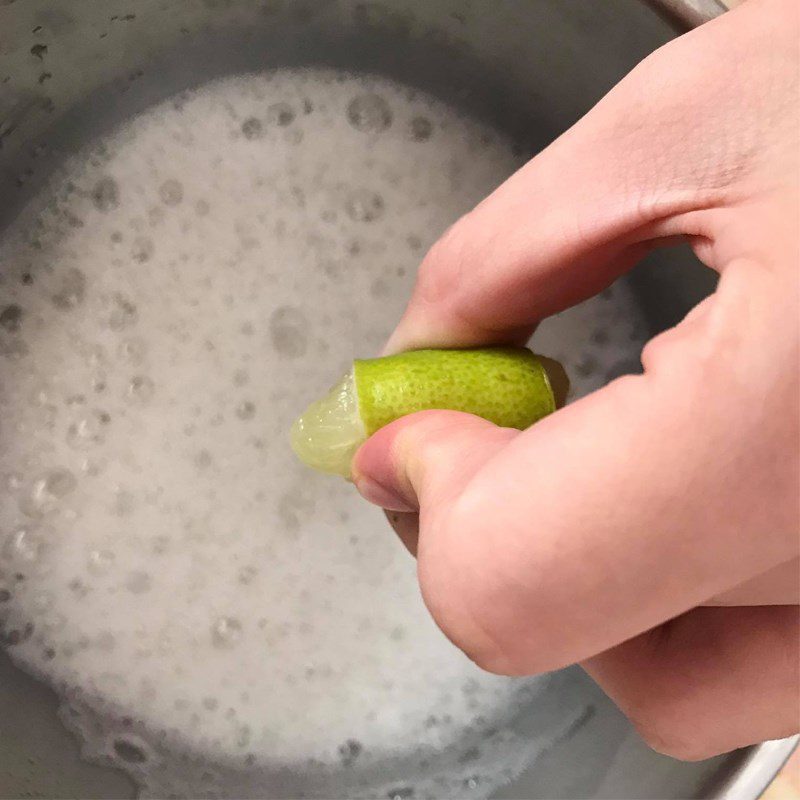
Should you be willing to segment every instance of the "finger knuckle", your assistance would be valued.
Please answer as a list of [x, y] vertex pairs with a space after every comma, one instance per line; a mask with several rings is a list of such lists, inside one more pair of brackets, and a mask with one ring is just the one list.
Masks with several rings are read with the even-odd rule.
[[691, 762], [704, 760], [716, 754], [715, 750], [709, 747], [689, 731], [670, 728], [652, 727], [646, 724], [636, 727], [639, 733], [650, 748], [659, 753], [680, 761]]
[[674, 698], [665, 698], [650, 699], [629, 715], [632, 723], [649, 747], [657, 752], [678, 760], [691, 762], [705, 759], [720, 752], [720, 748], [715, 748], [713, 734], [704, 730], [692, 708], [687, 708], [680, 702], [673, 702]]
[[498, 623], [496, 595], [497, 585], [492, 576], [493, 562], [481, 544], [487, 533], [481, 515], [473, 513], [471, 502], [458, 502], [426, 523], [423, 538], [436, 543], [433, 547], [426, 547], [422, 554], [419, 571], [423, 595], [427, 606], [437, 624], [451, 642], [466, 654], [477, 666], [490, 673], [513, 676], [530, 675], [537, 671], [527, 658], [519, 637], [512, 635], [510, 628]]

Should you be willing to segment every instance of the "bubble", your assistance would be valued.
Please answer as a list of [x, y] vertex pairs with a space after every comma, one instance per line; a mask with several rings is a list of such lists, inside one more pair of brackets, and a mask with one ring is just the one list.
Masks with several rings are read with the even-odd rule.
[[363, 745], [358, 740], [352, 739], [347, 739], [338, 749], [340, 760], [344, 767], [351, 767], [363, 751]]
[[275, 310], [270, 317], [269, 326], [272, 345], [277, 353], [288, 358], [298, 358], [306, 354], [308, 343], [308, 322], [304, 314], [297, 308], [290, 306], [284, 306]]
[[269, 105], [266, 116], [268, 122], [283, 127], [290, 125], [295, 119], [295, 112], [289, 104], [284, 102], [280, 102]]
[[68, 211], [64, 211], [64, 218], [71, 227], [79, 228], [84, 226], [83, 220]]
[[16, 610], [8, 613], [4, 612], [0, 619], [0, 646], [12, 647], [23, 643], [28, 640], [32, 636], [34, 629], [33, 623], [23, 618], [20, 612]]
[[102, 212], [106, 212], [118, 208], [120, 196], [118, 184], [113, 178], [107, 176], [100, 179], [94, 186], [91, 192], [92, 202], [96, 209]]
[[476, 747], [472, 747], [462, 753], [458, 758], [458, 763], [463, 764], [471, 762], [479, 759], [481, 755], [480, 749]]
[[242, 638], [243, 631], [241, 622], [237, 618], [225, 616], [219, 619], [214, 623], [211, 629], [211, 639], [214, 647], [220, 649], [228, 649], [234, 647]]
[[118, 348], [118, 356], [123, 360], [134, 365], [139, 365], [144, 361], [147, 351], [147, 347], [143, 340], [137, 339], [128, 339], [121, 342]]
[[15, 336], [9, 336], [0, 329], [0, 354], [12, 360], [18, 360], [28, 354], [29, 349], [26, 343]]
[[103, 631], [94, 639], [94, 644], [97, 649], [103, 652], [110, 652], [114, 650], [116, 646], [116, 640], [113, 634], [108, 631]]
[[83, 473], [94, 477], [102, 473], [107, 465], [107, 460], [102, 458], [98, 459], [90, 458], [86, 458], [81, 463], [80, 468]]
[[111, 298], [112, 304], [112, 309], [109, 318], [109, 326], [114, 331], [120, 331], [132, 326], [138, 321], [138, 310], [134, 303], [121, 293], [114, 293]]
[[104, 443], [106, 436], [106, 429], [110, 421], [109, 415], [105, 411], [93, 410], [93, 411], [70, 424], [67, 430], [66, 437], [67, 444], [72, 448], [78, 450], [86, 450]]
[[202, 707], [209, 711], [213, 711], [217, 709], [219, 705], [219, 701], [213, 697], [207, 697], [202, 699]]
[[121, 517], [130, 515], [134, 510], [136, 506], [136, 499], [133, 493], [121, 488], [117, 488], [114, 493], [113, 501], [111, 505], [111, 509], [114, 514]]
[[15, 333], [20, 330], [24, 314], [23, 310], [19, 305], [13, 304], [8, 304], [0, 313], [0, 328], [11, 333]]
[[182, 202], [184, 195], [183, 185], [177, 179], [168, 179], [161, 184], [159, 191], [159, 195], [163, 203], [168, 206], [176, 206]]
[[257, 575], [258, 571], [256, 567], [252, 565], [245, 565], [238, 570], [237, 579], [240, 584], [247, 585], [251, 584], [254, 579]]
[[91, 368], [95, 368], [104, 366], [108, 363], [108, 358], [104, 347], [100, 344], [89, 344], [81, 347], [81, 351], [84, 357], [86, 364]]
[[353, 98], [347, 106], [347, 116], [350, 123], [355, 129], [362, 132], [375, 133], [380, 132], [388, 128], [392, 121], [392, 113], [386, 100], [378, 94], [372, 93], [366, 93]]
[[291, 145], [296, 145], [301, 143], [304, 137], [304, 134], [302, 130], [298, 128], [294, 128], [286, 131], [283, 137], [286, 142]]
[[343, 270], [342, 264], [335, 260], [330, 258], [325, 258], [319, 262], [319, 265], [326, 276], [333, 280], [337, 280], [341, 277]]
[[427, 117], [421, 116], [416, 116], [409, 122], [409, 137], [415, 141], [426, 141], [431, 137], [433, 129], [433, 124]]
[[76, 578], [69, 582], [68, 587], [75, 596], [76, 598], [81, 599], [85, 598], [89, 593], [89, 589], [81, 580]]
[[203, 470], [208, 468], [213, 463], [213, 458], [210, 452], [206, 449], [202, 449], [194, 456], [194, 462], [198, 469]]
[[158, 535], [153, 538], [151, 544], [152, 552], [156, 555], [163, 555], [169, 548], [169, 538], [164, 535]]
[[247, 725], [242, 725], [238, 727], [236, 737], [236, 743], [237, 747], [242, 748], [246, 747], [250, 744], [252, 733], [251, 728]]
[[313, 496], [306, 492], [305, 487], [297, 486], [282, 496], [278, 502], [277, 507], [279, 517], [286, 531], [293, 533], [298, 531], [302, 521], [315, 509], [315, 502]]
[[155, 391], [155, 385], [152, 379], [148, 376], [136, 375], [129, 382], [126, 394], [127, 399], [140, 405], [146, 405], [153, 398]]
[[7, 560], [19, 564], [32, 564], [39, 559], [44, 549], [43, 537], [37, 529], [24, 526], [18, 528], [9, 535], [4, 545], [2, 553]]
[[128, 574], [125, 580], [125, 588], [133, 594], [142, 594], [148, 592], [152, 586], [152, 579], [150, 575], [143, 571], [135, 571]]
[[375, 298], [380, 298], [387, 297], [391, 291], [389, 283], [383, 278], [376, 278], [371, 284], [369, 290], [371, 296]]
[[[164, 209], [160, 207], [153, 207], [148, 210], [148, 219], [152, 227], [154, 227], [163, 221], [166, 215]], [[138, 247], [137, 246], [136, 242], [134, 242], [134, 248]]]
[[95, 549], [90, 552], [87, 559], [87, 569], [92, 575], [99, 576], [107, 575], [111, 570], [115, 561], [115, 555], [112, 551]]
[[382, 217], [384, 212], [384, 202], [382, 196], [375, 192], [365, 189], [358, 189], [353, 192], [347, 200], [345, 206], [347, 215], [354, 221], [359, 222], [369, 222], [374, 221]]
[[241, 387], [245, 385], [249, 382], [249, 373], [243, 369], [239, 369], [234, 372], [233, 377], [233, 382], [234, 386]]
[[585, 354], [575, 366], [575, 370], [581, 377], [589, 377], [599, 369], [599, 363], [592, 357]]
[[247, 140], [253, 140], [261, 138], [264, 134], [263, 125], [261, 121], [254, 117], [250, 117], [243, 122], [241, 128], [242, 133]]
[[34, 518], [46, 515], [54, 511], [62, 500], [74, 491], [78, 483], [72, 472], [65, 468], [54, 468], [35, 479], [29, 489], [20, 499], [20, 510], [28, 516]]
[[155, 251], [155, 246], [153, 241], [150, 237], [137, 236], [134, 240], [131, 247], [131, 258], [138, 263], [145, 263], [151, 259]]
[[129, 739], [118, 738], [113, 741], [112, 746], [114, 753], [122, 760], [130, 764], [144, 764], [148, 759], [146, 750], [140, 743], [132, 741]]
[[306, 208], [306, 192], [301, 186], [293, 185], [290, 191], [295, 205], [299, 208]]
[[66, 269], [60, 277], [57, 290], [52, 294], [51, 299], [52, 304], [57, 308], [61, 310], [70, 310], [75, 308], [83, 303], [85, 296], [87, 280], [84, 274], [80, 269], [70, 267]]
[[256, 410], [255, 404], [250, 401], [243, 401], [236, 407], [236, 415], [239, 419], [244, 421], [252, 419], [254, 417]]

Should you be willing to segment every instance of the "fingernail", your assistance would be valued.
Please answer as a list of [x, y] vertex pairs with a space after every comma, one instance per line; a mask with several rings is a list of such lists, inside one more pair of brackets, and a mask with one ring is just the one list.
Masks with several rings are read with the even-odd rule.
[[406, 512], [418, 511], [418, 509], [410, 504], [397, 493], [383, 486], [370, 478], [359, 476], [353, 480], [359, 493], [368, 501], [382, 508], [395, 511]]

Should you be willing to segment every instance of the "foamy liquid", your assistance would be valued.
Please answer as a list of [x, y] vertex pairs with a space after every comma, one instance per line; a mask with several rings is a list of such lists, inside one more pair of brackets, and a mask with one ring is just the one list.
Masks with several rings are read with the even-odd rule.
[[[443, 638], [421, 603], [412, 561], [398, 545], [379, 511], [359, 500], [349, 484], [304, 470], [289, 451], [287, 432], [292, 418], [356, 357], [373, 355], [384, 342], [406, 303], [420, 258], [441, 232], [519, 166], [509, 141], [431, 98], [385, 80], [318, 70], [292, 70], [220, 80], [155, 107], [71, 160], [44, 195], [15, 224], [0, 246], [0, 632], [17, 663], [55, 685], [65, 698], [65, 720], [82, 734], [87, 754], [126, 767], [149, 795], [258, 796], [304, 792], [324, 796], [483, 796], [531, 759], [539, 746], [513, 732], [509, 720], [547, 684], [547, 679], [515, 680], [485, 675]], [[580, 395], [627, 367], [641, 348], [641, 319], [623, 286], [543, 324], [535, 340], [540, 351], [565, 361]], [[568, 713], [542, 721], [542, 742], [571, 721]]]

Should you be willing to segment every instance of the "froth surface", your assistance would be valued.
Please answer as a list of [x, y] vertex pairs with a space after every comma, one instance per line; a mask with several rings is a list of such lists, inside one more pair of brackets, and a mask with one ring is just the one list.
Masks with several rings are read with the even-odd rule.
[[[0, 246], [0, 470], [4, 497], [0, 510], [0, 634], [18, 662], [58, 686], [68, 702], [64, 716], [83, 733], [89, 752], [126, 766], [153, 792], [259, 794], [264, 786], [231, 775], [262, 775], [320, 771], [321, 792], [331, 794], [332, 774], [419, 755], [413, 774], [423, 777], [433, 754], [455, 750], [449, 770], [463, 793], [484, 793], [532, 749], [502, 726], [543, 684], [484, 675], [443, 639], [421, 604], [411, 561], [388, 533], [383, 518], [341, 481], [312, 474], [296, 462], [286, 441], [290, 421], [356, 355], [374, 355], [403, 310], [420, 257], [441, 231], [519, 166], [509, 142], [437, 101], [386, 80], [320, 71], [280, 71], [222, 80], [158, 105], [71, 161], [35, 207], [24, 214]], [[642, 343], [635, 310], [622, 286], [544, 325], [536, 336], [539, 350], [570, 363], [578, 394], [602, 384], [611, 372], [625, 370]], [[410, 789], [384, 768], [369, 784], [408, 798]], [[461, 747], [473, 735], [482, 746]]]

